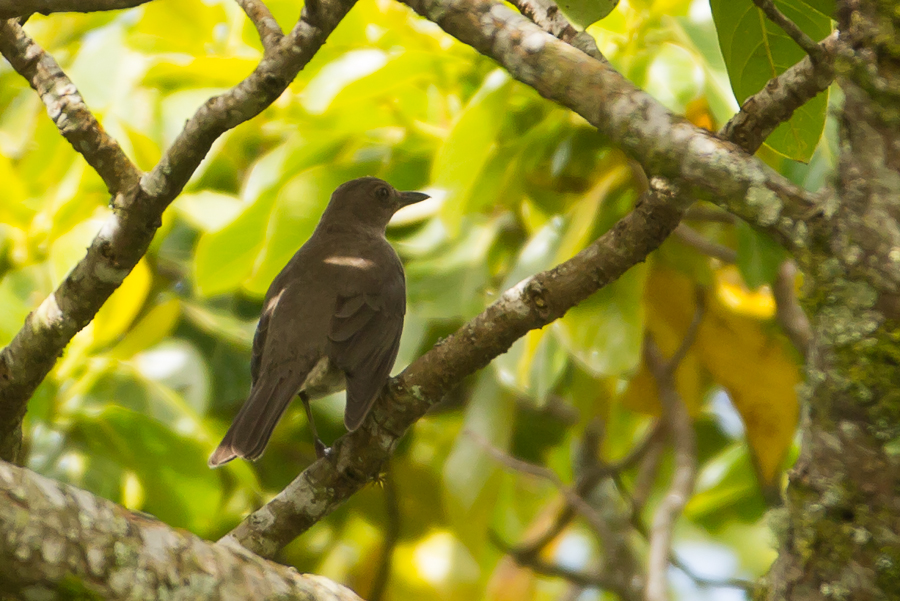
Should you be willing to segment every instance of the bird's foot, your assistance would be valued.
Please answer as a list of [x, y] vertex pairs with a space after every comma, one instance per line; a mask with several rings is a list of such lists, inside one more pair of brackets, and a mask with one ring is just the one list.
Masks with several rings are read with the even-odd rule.
[[325, 446], [325, 445], [321, 440], [317, 438], [314, 442], [314, 446], [317, 459], [326, 458], [330, 456], [332, 452], [331, 448]]

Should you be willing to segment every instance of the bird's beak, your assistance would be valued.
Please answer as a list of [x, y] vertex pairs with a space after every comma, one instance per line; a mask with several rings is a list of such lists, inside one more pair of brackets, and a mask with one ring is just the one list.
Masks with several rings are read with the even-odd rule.
[[431, 197], [429, 195], [421, 192], [410, 191], [406, 191], [399, 194], [400, 198], [400, 206], [403, 207], [417, 203]]

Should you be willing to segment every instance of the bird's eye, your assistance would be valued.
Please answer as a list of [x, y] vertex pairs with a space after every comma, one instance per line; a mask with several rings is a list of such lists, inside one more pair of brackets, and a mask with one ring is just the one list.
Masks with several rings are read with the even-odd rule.
[[377, 198], [381, 200], [385, 200], [389, 198], [390, 194], [390, 190], [385, 186], [381, 186], [376, 189], [376, 194]]

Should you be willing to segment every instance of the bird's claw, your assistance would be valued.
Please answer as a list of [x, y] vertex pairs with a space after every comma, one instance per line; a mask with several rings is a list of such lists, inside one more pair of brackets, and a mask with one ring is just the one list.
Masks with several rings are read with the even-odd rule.
[[326, 447], [324, 443], [321, 440], [317, 439], [314, 442], [315, 451], [317, 459], [327, 458], [331, 455], [332, 451], [330, 447]]

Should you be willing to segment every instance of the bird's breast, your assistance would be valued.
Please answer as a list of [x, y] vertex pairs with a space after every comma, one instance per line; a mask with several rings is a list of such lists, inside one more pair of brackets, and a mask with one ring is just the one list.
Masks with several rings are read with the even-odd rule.
[[342, 390], [345, 388], [345, 375], [327, 356], [323, 356], [316, 364], [306, 377], [302, 388], [311, 399], [321, 398]]

